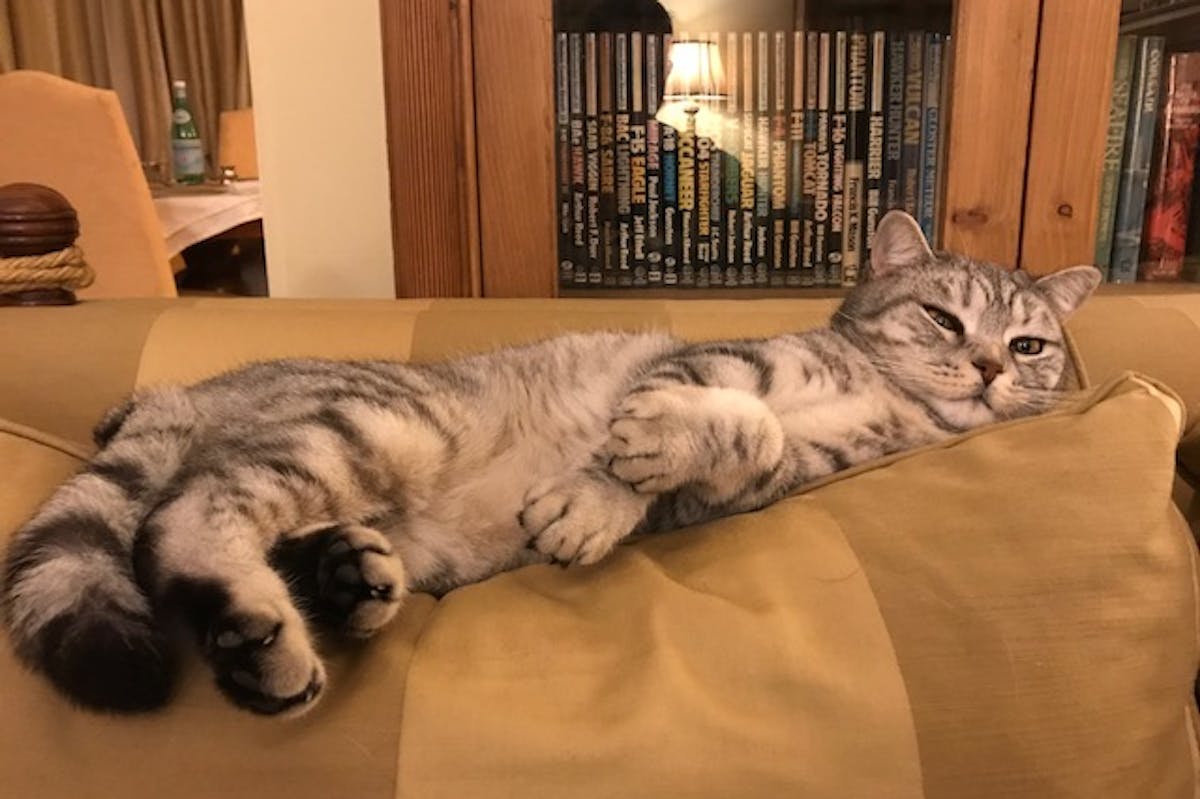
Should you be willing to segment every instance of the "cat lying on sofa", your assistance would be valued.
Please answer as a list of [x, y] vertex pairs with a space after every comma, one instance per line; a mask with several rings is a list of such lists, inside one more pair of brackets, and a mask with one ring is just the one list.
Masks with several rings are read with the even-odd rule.
[[978, 426], [1045, 411], [1063, 398], [1071, 372], [1060, 323], [1084, 301], [1101, 279], [1093, 267], [1074, 267], [1037, 280], [957, 255], [932, 253], [912, 218], [894, 211], [882, 219], [874, 239], [870, 280], [848, 295], [827, 328], [767, 339], [687, 344], [660, 333], [570, 334], [528, 346], [437, 364], [287, 360], [258, 363], [193, 385], [141, 390], [105, 417], [95, 432], [101, 450], [83, 472], [68, 480], [15, 536], [6, 555], [1, 606], [17, 654], [78, 703], [103, 710], [142, 711], [165, 703], [173, 686], [174, 654], [164, 619], [181, 619], [195, 630], [222, 691], [238, 705], [263, 714], [298, 713], [312, 707], [325, 686], [325, 671], [314, 646], [308, 620], [328, 622], [350, 636], [369, 637], [393, 618], [409, 591], [440, 592], [530, 563], [593, 564], [631, 533], [666, 530], [765, 506], [817, 478], [884, 455], [934, 442]]

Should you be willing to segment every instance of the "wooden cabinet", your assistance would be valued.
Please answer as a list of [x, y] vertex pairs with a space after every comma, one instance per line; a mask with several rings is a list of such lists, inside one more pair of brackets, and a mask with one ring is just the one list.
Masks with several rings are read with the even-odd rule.
[[[552, 0], [382, 0], [396, 241], [398, 293], [402, 296], [532, 297], [556, 295], [554, 72]], [[948, 67], [943, 183], [938, 214], [941, 246], [1041, 273], [1092, 260], [1097, 198], [1119, 5], [1089, 0], [954, 0], [948, 12], [953, 54]], [[698, 296], [696, 291], [676, 290], [675, 296]]]

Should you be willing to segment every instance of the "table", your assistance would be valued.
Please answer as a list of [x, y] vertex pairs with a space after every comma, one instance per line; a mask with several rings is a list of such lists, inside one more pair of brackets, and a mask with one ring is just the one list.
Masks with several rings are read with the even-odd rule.
[[257, 179], [216, 186], [156, 186], [151, 189], [154, 205], [162, 226], [169, 257], [174, 258], [188, 247], [262, 218], [260, 183]]

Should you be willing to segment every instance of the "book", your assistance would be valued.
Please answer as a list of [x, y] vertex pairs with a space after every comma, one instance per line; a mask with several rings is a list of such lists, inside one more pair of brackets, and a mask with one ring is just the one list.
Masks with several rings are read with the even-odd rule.
[[570, 121], [571, 227], [571, 246], [574, 253], [573, 285], [585, 285], [587, 281], [586, 203], [584, 73], [584, 57], [583, 34], [572, 32], [569, 36]]
[[[663, 284], [671, 287], [679, 285], [679, 261], [681, 256], [678, 193], [678, 132], [674, 126], [665, 123], [660, 126], [661, 146], [662, 193], [662, 248]], [[665, 33], [662, 38], [662, 44], [664, 63], [670, 48], [672, 37]], [[664, 86], [666, 73], [664, 69]]]
[[1180, 52], [1168, 56], [1163, 84], [1163, 99], [1146, 208], [1141, 259], [1138, 277], [1146, 282], [1181, 279], [1198, 143], [1200, 145], [1200, 52]]
[[901, 186], [902, 180], [902, 165], [906, 75], [906, 35], [889, 31], [886, 35], [887, 46], [885, 77], [887, 83], [884, 134], [883, 195], [883, 211], [892, 210], [903, 206]]
[[738, 285], [754, 285], [756, 226], [755, 210], [756, 198], [756, 137], [754, 103], [754, 41], [752, 33], [743, 33], [741, 43], [740, 75], [741, 83], [739, 107], [742, 119], [741, 132], [739, 208], [741, 212], [739, 224], [740, 240], [739, 262], [740, 268]]
[[802, 278], [803, 249], [804, 205], [805, 188], [804, 183], [805, 156], [804, 91], [805, 34], [801, 31], [794, 31], [792, 38], [790, 97], [788, 112], [788, 141], [787, 220], [787, 285], [792, 286], [804, 285]]
[[621, 287], [633, 286], [633, 232], [631, 141], [631, 100], [629, 86], [629, 57], [628, 34], [616, 33], [613, 38], [614, 56], [615, 115], [614, 132], [615, 145], [616, 231], [615, 241], [616, 253], [617, 285]]
[[710, 137], [706, 135], [696, 135], [695, 175], [695, 283], [697, 287], [706, 288], [710, 285], [711, 269], [714, 259], [712, 248], [711, 186], [713, 145]]
[[901, 207], [914, 218], [919, 218], [920, 209], [921, 183], [922, 135], [924, 127], [923, 110], [924, 80], [924, 33], [913, 32], [906, 35], [905, 66], [904, 109], [901, 158]]
[[661, 96], [662, 53], [659, 48], [660, 36], [648, 33], [645, 37], [645, 129], [646, 151], [646, 250], [647, 280], [649, 285], [655, 286], [664, 284], [664, 258], [661, 125], [657, 118]]
[[600, 180], [599, 205], [602, 252], [601, 285], [608, 287], [617, 286], [616, 257], [616, 201], [613, 57], [612, 33], [603, 32], [598, 35], [598, 74], [599, 94], [598, 129]]
[[1134, 282], [1137, 276], [1148, 177], [1161, 85], [1161, 73], [1165, 39], [1160, 36], [1147, 36], [1139, 41], [1131, 95], [1131, 102], [1122, 159], [1122, 165], [1113, 235], [1113, 249], [1110, 264], [1110, 282]]
[[838, 31], [831, 34], [832, 49], [830, 57], [830, 179], [828, 240], [826, 286], [841, 286], [844, 251], [845, 221], [845, 195], [847, 128], [847, 32]]
[[866, 151], [864, 221], [864, 236], [865, 246], [860, 270], [864, 272], [869, 268], [869, 254], [875, 230], [885, 207], [883, 192], [885, 127], [886, 67], [886, 34], [880, 30], [871, 34], [868, 100], [867, 144]]
[[869, 40], [866, 33], [858, 30], [848, 33], [846, 81], [846, 154], [844, 174], [844, 229], [841, 286], [857, 286], [865, 246], [864, 215], [867, 146], [867, 101]]
[[786, 37], [783, 31], [776, 31], [771, 38], [770, 109], [771, 128], [770, 133], [770, 285], [777, 286], [795, 284], [795, 280], [789, 281], [787, 252], [788, 246], [788, 188], [789, 132], [787, 111], [788, 101], [788, 73], [789, 63]]
[[602, 234], [600, 226], [600, 174], [598, 100], [598, 66], [597, 37], [595, 33], [587, 33], [584, 40], [585, 70], [584, 114], [585, 120], [585, 186], [586, 194], [585, 215], [586, 237], [586, 284], [591, 285], [601, 285], [603, 264], [602, 249]]
[[830, 126], [830, 33], [822, 32], [819, 36], [819, 49], [817, 71], [816, 167], [814, 171], [814, 219], [815, 225], [813, 254], [814, 262], [814, 286], [825, 286], [828, 282], [830, 245], [829, 234], [829, 223], [831, 199]]
[[816, 203], [818, 168], [818, 109], [820, 45], [820, 35], [816, 32], [807, 32], [805, 36], [804, 71], [804, 121], [802, 213], [801, 285], [807, 287], [816, 285], [817, 244], [816, 239]]
[[[719, 113], [719, 101], [713, 101], [711, 108], [714, 113], [710, 115], [707, 125], [711, 132], [709, 139], [711, 146], [709, 165], [709, 186], [708, 195], [709, 217], [709, 249], [710, 255], [708, 285], [712, 287], [721, 287], [724, 282], [724, 224], [723, 209], [725, 153], [720, 145], [724, 134], [725, 117]], [[707, 37], [724, 64], [722, 36], [718, 33], [711, 33]]]
[[770, 66], [768, 33], [760, 30], [756, 37], [754, 88], [755, 128], [755, 264], [754, 285], [766, 286], [770, 283], [771, 242], [770, 231], [771, 222], [770, 199], [771, 167], [771, 117], [769, 97]]
[[740, 140], [741, 121], [739, 108], [738, 51], [739, 34], [727, 33], [723, 61], [726, 66], [727, 92], [724, 126], [725, 130], [722, 175], [725, 248], [723, 285], [736, 288], [739, 281], [739, 255], [740, 237], [739, 233], [741, 177], [741, 164], [735, 146]]
[[559, 286], [569, 286], [573, 283], [575, 254], [572, 238], [571, 221], [572, 184], [571, 179], [570, 112], [570, 62], [568, 33], [557, 33], [555, 39], [556, 148], [556, 167], [557, 245], [559, 264]]
[[922, 106], [923, 127], [921, 137], [921, 171], [919, 184], [920, 192], [918, 220], [927, 240], [933, 243], [935, 239], [934, 223], [938, 197], [938, 164], [940, 149], [940, 93], [941, 89], [943, 36], [937, 33], [927, 33], [925, 40], [924, 84]]
[[1134, 35], [1119, 36], [1110, 99], [1109, 119], [1105, 139], [1095, 246], [1094, 261], [1107, 280], [1111, 261], [1114, 224], [1126, 126], [1129, 113], [1130, 90], [1138, 37]]
[[646, 136], [644, 46], [642, 33], [634, 31], [629, 34], [629, 82], [630, 106], [629, 145], [630, 197], [632, 229], [632, 250], [633, 286], [648, 286], [647, 241], [647, 196], [646, 163], [647, 159]]

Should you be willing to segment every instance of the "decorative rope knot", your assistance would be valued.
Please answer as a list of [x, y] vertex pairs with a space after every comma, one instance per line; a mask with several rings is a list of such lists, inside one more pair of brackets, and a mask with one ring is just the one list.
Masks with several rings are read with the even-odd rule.
[[73, 245], [62, 249], [39, 255], [0, 257], [0, 293], [60, 288], [73, 290], [90, 286], [96, 277], [94, 271], [84, 260], [82, 250]]

